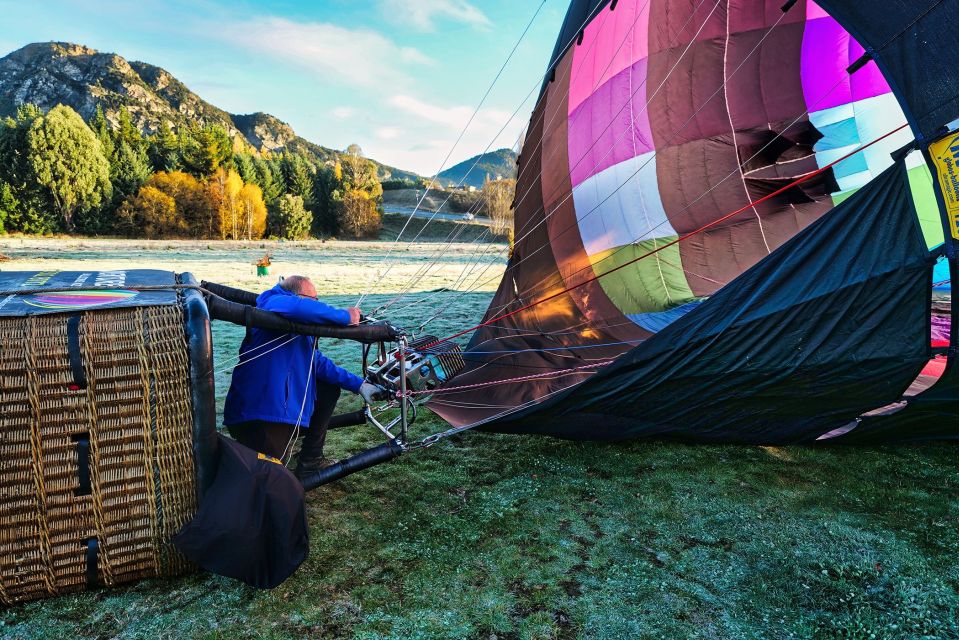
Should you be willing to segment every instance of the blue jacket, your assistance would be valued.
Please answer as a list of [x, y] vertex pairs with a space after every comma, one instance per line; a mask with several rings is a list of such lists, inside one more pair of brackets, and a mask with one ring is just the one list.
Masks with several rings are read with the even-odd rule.
[[[334, 384], [356, 393], [363, 382], [361, 378], [339, 367], [319, 352], [313, 352], [315, 338], [305, 336], [287, 336], [270, 331], [254, 328], [240, 346], [241, 362], [234, 368], [224, 410], [224, 425], [230, 425], [255, 420], [295, 424], [302, 411], [301, 426], [308, 427], [315, 399], [314, 379]], [[291, 320], [303, 322], [340, 325], [348, 325], [350, 320], [348, 311], [330, 306], [322, 302], [296, 295], [277, 285], [257, 296], [257, 308], [273, 312]], [[309, 374], [312, 360], [313, 373]]]

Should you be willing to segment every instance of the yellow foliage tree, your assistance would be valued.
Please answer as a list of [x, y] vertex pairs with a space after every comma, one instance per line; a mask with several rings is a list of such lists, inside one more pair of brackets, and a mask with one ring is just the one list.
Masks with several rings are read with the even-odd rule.
[[243, 216], [243, 231], [247, 240], [262, 238], [265, 232], [267, 212], [261, 188], [253, 184], [247, 184], [242, 187], [238, 195], [240, 206]]
[[149, 178], [145, 186], [153, 187], [173, 199], [176, 204], [177, 215], [183, 222], [186, 228], [186, 234], [195, 237], [208, 237], [212, 235], [210, 231], [210, 223], [212, 206], [209, 200], [206, 187], [192, 175], [182, 172], [158, 172]]
[[131, 233], [149, 238], [170, 237], [181, 237], [188, 234], [188, 227], [185, 221], [177, 215], [177, 208], [175, 200], [167, 194], [152, 186], [148, 185], [140, 188], [136, 195], [129, 198], [123, 203], [118, 211], [118, 216], [123, 224]]
[[381, 227], [381, 218], [375, 201], [368, 192], [361, 189], [349, 189], [343, 195], [342, 199], [339, 203], [339, 218], [341, 228], [345, 235], [358, 238], [375, 236]]
[[238, 240], [241, 236], [241, 220], [242, 213], [239, 195], [243, 185], [242, 179], [236, 171], [231, 170], [227, 171], [220, 168], [209, 178], [208, 193], [215, 215], [216, 230], [222, 239], [232, 238]]

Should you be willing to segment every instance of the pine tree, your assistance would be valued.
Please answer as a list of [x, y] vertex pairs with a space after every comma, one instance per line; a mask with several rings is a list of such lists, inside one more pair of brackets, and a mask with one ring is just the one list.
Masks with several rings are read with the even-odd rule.
[[285, 188], [285, 192], [302, 198], [305, 208], [310, 209], [313, 203], [313, 181], [311, 168], [300, 155], [284, 152], [280, 161], [280, 165]]
[[158, 131], [149, 138], [148, 155], [154, 171], [179, 171], [183, 169], [183, 162], [180, 138], [164, 123], [159, 127]]
[[338, 164], [331, 167], [319, 167], [314, 177], [313, 199], [314, 203], [313, 210], [314, 214], [312, 230], [313, 235], [317, 237], [324, 236], [337, 236], [340, 231], [337, 214], [337, 203], [343, 193], [342, 171], [337, 171]]
[[264, 201], [268, 208], [275, 207], [279, 199], [283, 192], [283, 186], [278, 176], [278, 171], [274, 165], [269, 159], [258, 157], [253, 159], [255, 176], [252, 182], [261, 188]]
[[221, 167], [229, 168], [232, 164], [233, 144], [226, 130], [216, 124], [198, 129], [191, 130], [184, 152], [184, 164], [187, 170], [198, 178], [211, 176]]

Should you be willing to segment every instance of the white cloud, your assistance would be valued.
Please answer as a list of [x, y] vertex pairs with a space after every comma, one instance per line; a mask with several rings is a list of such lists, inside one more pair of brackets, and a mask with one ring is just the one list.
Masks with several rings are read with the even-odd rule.
[[396, 22], [407, 24], [422, 31], [432, 31], [435, 27], [435, 19], [441, 18], [483, 28], [491, 26], [489, 18], [478, 8], [465, 0], [381, 0], [381, 5], [385, 15]]
[[348, 119], [353, 116], [355, 112], [354, 108], [347, 106], [340, 106], [335, 108], [331, 112], [332, 116], [338, 119]]
[[219, 31], [225, 38], [242, 46], [305, 68], [326, 79], [335, 79], [351, 85], [373, 87], [385, 83], [394, 82], [403, 77], [401, 67], [407, 64], [432, 65], [433, 61], [415, 48], [400, 46], [376, 31], [365, 29], [350, 29], [327, 23], [315, 22], [295, 22], [284, 18], [264, 17], [228, 25]]
[[376, 137], [382, 140], [391, 140], [399, 138], [403, 132], [399, 129], [394, 127], [378, 127], [374, 133]]
[[[397, 94], [390, 97], [388, 101], [390, 105], [422, 120], [460, 130], [468, 123], [475, 108], [464, 106], [441, 107], [404, 94]], [[469, 128], [474, 131], [484, 131], [492, 135], [506, 122], [510, 115], [508, 112], [494, 109], [483, 108], [476, 114]]]
[[[397, 94], [386, 99], [393, 120], [372, 131], [371, 139], [363, 143], [364, 150], [372, 157], [392, 165], [416, 171], [424, 175], [431, 175], [437, 171], [473, 112], [473, 107], [456, 105], [444, 106], [405, 94]], [[511, 116], [508, 112], [485, 107], [479, 111], [453, 152], [444, 169], [481, 152], [489, 145], [490, 149], [512, 146], [526, 122], [526, 114], [517, 115], [500, 135], [499, 131]], [[395, 130], [396, 136], [381, 136], [383, 129]]]

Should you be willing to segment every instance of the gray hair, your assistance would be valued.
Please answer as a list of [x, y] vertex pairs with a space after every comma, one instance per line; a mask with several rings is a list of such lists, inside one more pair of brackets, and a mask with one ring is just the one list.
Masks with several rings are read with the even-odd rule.
[[312, 284], [309, 278], [299, 275], [293, 275], [283, 279], [280, 283], [281, 287], [286, 290], [299, 295], [304, 295], [308, 285]]

